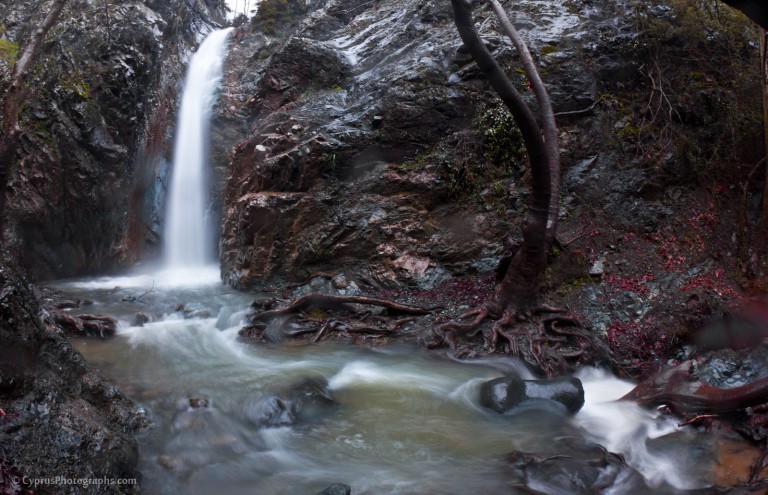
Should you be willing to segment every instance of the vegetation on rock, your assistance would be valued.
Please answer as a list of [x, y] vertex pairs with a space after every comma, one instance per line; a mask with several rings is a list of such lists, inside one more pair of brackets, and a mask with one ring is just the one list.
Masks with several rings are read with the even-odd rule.
[[251, 18], [250, 24], [253, 29], [257, 29], [268, 35], [273, 35], [288, 27], [293, 23], [297, 22], [301, 16], [307, 12], [307, 7], [304, 0], [265, 0], [259, 3], [256, 15]]

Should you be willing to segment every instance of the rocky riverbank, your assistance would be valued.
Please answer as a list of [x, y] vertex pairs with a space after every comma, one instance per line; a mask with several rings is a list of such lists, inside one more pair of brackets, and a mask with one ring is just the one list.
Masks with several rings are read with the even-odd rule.
[[71, 345], [48, 313], [41, 309], [28, 283], [17, 267], [8, 263], [7, 256], [0, 266], [0, 445], [0, 494], [31, 493], [69, 494], [76, 493], [140, 494], [136, 434], [148, 426], [146, 413], [114, 387], [103, 380]]

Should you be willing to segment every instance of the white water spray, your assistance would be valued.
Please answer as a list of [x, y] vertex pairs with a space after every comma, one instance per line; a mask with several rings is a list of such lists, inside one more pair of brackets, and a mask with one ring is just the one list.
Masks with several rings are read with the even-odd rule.
[[165, 232], [165, 246], [164, 261], [168, 272], [162, 277], [181, 281], [198, 278], [201, 273], [217, 273], [217, 269], [211, 267], [215, 262], [211, 247], [212, 243], [205, 219], [208, 194], [207, 175], [209, 131], [209, 122], [217, 91], [222, 75], [222, 67], [226, 52], [226, 41], [231, 28], [213, 31], [203, 42], [191, 59], [184, 87], [181, 106], [178, 119], [172, 176], [169, 192]]

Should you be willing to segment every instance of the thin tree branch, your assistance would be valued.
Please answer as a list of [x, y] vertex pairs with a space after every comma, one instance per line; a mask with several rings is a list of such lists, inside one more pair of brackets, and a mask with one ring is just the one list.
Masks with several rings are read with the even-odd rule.
[[558, 140], [558, 131], [550, 97], [537, 69], [533, 58], [527, 45], [511, 22], [503, 6], [496, 0], [488, 0], [501, 25], [504, 34], [509, 37], [516, 49], [521, 63], [538, 103], [539, 114], [542, 124], [547, 160], [549, 167], [551, 191], [547, 229], [547, 238], [551, 243], [556, 227], [559, 209], [560, 183], [560, 154]]

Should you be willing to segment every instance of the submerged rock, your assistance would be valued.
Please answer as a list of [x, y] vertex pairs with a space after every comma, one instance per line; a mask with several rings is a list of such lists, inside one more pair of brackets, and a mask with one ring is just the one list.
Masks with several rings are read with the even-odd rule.
[[285, 392], [271, 396], [265, 399], [257, 399], [245, 404], [245, 415], [250, 421], [259, 426], [290, 426], [300, 422], [312, 421], [328, 413], [331, 408], [337, 404], [328, 387], [327, 381], [321, 377], [303, 379], [288, 388]]
[[509, 413], [522, 406], [531, 406], [551, 404], [557, 404], [563, 406], [569, 414], [574, 414], [580, 410], [584, 403], [584, 391], [581, 381], [574, 377], [543, 380], [524, 380], [516, 376], [508, 376], [494, 379], [484, 383], [481, 387], [480, 394], [480, 404], [501, 414]]
[[609, 452], [600, 445], [566, 445], [558, 446], [558, 455], [548, 454], [536, 454], [521, 452], [512, 452], [506, 457], [513, 467], [513, 478], [532, 493], [551, 495], [590, 495], [596, 493], [674, 493], [666, 490], [651, 490], [640, 473], [626, 464], [621, 455]]
[[317, 493], [317, 495], [351, 495], [351, 487], [348, 485], [340, 483], [335, 483], [330, 485], [322, 491]]
[[213, 314], [211, 310], [200, 303], [192, 303], [188, 304], [180, 303], [175, 305], [174, 311], [182, 314], [185, 319], [201, 319], [210, 318]]

